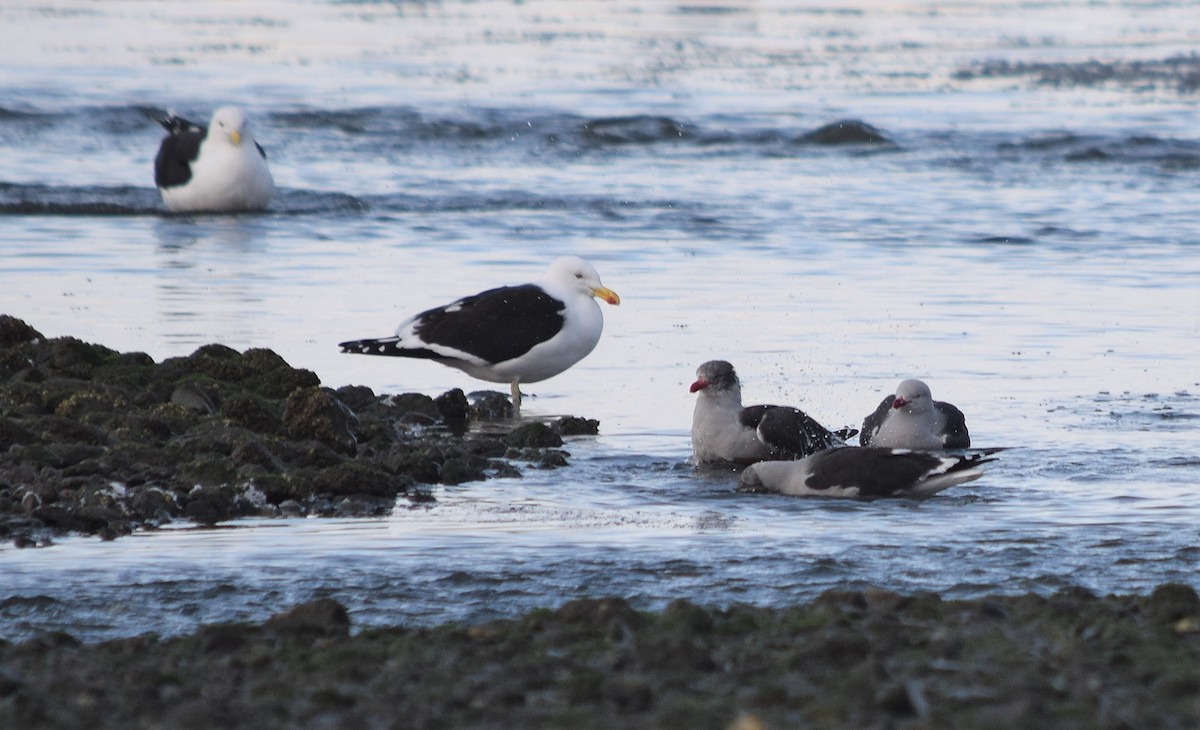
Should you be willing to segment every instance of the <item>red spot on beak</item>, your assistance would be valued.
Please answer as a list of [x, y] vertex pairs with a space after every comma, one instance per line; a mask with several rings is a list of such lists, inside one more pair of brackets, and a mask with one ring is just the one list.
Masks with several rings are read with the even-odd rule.
[[708, 382], [702, 379], [697, 379], [690, 387], [689, 392], [693, 393], [704, 388], [708, 387]]
[[894, 409], [898, 409], [908, 404], [908, 401], [901, 397], [897, 396], [894, 400], [892, 407]]

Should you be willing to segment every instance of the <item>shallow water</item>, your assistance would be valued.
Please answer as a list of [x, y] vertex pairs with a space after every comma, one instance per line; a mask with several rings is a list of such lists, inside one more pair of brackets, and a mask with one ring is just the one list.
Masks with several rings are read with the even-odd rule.
[[[680, 596], [711, 603], [795, 601], [830, 587], [872, 585], [964, 595], [1084, 586], [1098, 592], [1141, 591], [1168, 579], [1200, 586], [1200, 138], [1197, 134], [1200, 20], [1191, 3], [888, 3], [885, 8], [847, 3], [286, 3], [257, 0], [234, 4], [15, 2], [0, 7], [0, 309], [44, 331], [168, 358], [210, 343], [271, 348], [332, 386], [363, 383], [380, 392], [476, 387], [465, 375], [428, 363], [338, 355], [336, 341], [387, 334], [405, 315], [485, 287], [531, 279], [558, 253], [585, 254], [622, 298], [595, 353], [564, 375], [529, 388], [531, 415], [572, 413], [601, 419], [601, 436], [571, 441], [569, 468], [434, 490], [437, 502], [380, 519], [240, 521], [218, 530], [169, 529], [108, 542], [72, 537], [40, 550], [0, 549], [0, 636], [11, 639], [61, 628], [88, 639], [187, 630], [202, 621], [256, 619], [315, 595], [344, 601], [359, 624], [489, 618], [586, 595], [624, 595], [649, 608]], [[748, 401], [797, 403], [828, 425], [855, 425], [902, 377], [919, 376], [966, 411], [976, 445], [1010, 447], [980, 480], [925, 501], [825, 502], [733, 493], [734, 473], [699, 473], [686, 464], [694, 367], [716, 356], [737, 364]], [[200, 119], [225, 102], [248, 108], [282, 191], [270, 214], [234, 216], [164, 216], [150, 174], [160, 134], [146, 111], [169, 108]], [[821, 125], [850, 117], [877, 126], [894, 144], [827, 146], [804, 138]]]

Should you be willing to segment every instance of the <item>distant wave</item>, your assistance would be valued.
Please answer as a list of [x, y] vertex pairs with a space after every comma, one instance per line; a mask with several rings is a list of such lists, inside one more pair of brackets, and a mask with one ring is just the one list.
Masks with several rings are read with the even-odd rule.
[[106, 215], [123, 216], [160, 214], [165, 212], [156, 189], [127, 186], [108, 187], [96, 186], [75, 187], [34, 184], [28, 185], [8, 183], [0, 183], [0, 215], [73, 215], [96, 216]]
[[978, 78], [1004, 78], [1031, 77], [1039, 85], [1060, 86], [1088, 86], [1113, 85], [1141, 87], [1168, 88], [1187, 94], [1200, 92], [1200, 54], [1192, 53], [1154, 60], [1123, 60], [1111, 61], [1091, 59], [1083, 61], [1011, 61], [1002, 59], [982, 61], [956, 71], [954, 77], [959, 80], [970, 80]]
[[[0, 183], [0, 215], [114, 216], [166, 216], [173, 215], [166, 210], [156, 189], [131, 186], [57, 186], [37, 184]], [[338, 193], [326, 193], [297, 190], [282, 190], [268, 213], [306, 214], [352, 212], [367, 209], [367, 204], [351, 196]]]
[[[377, 213], [424, 214], [521, 211], [548, 212], [580, 212], [613, 220], [654, 218], [655, 224], [687, 229], [720, 227], [722, 219], [711, 214], [715, 206], [703, 206], [673, 199], [626, 199], [592, 196], [549, 195], [520, 189], [436, 194], [398, 193], [357, 197], [339, 193], [289, 189], [282, 189], [268, 211], [245, 215], [320, 215], [355, 214], [366, 211]], [[155, 189], [126, 186], [59, 186], [0, 183], [0, 215], [85, 216], [151, 216], [180, 217], [165, 210]]]
[[550, 114], [488, 109], [467, 110], [459, 117], [430, 116], [409, 108], [370, 107], [356, 110], [311, 110], [271, 114], [271, 121], [280, 127], [312, 131], [333, 129], [342, 135], [367, 137], [386, 146], [405, 148], [420, 142], [434, 142], [444, 144], [501, 142], [505, 144], [528, 143], [564, 149], [671, 144], [738, 144], [746, 146], [788, 144], [799, 146], [818, 145], [887, 145], [894, 144], [885, 132], [863, 121], [851, 119], [839, 120], [815, 127], [765, 129], [754, 127], [733, 130], [727, 127], [716, 127], [663, 115], [641, 114], [610, 117], [587, 117], [566, 113]]
[[[656, 114], [592, 117], [564, 112], [469, 108], [438, 114], [402, 105], [353, 109], [264, 112], [259, 122], [271, 159], [301, 165], [308, 159], [357, 161], [369, 156], [373, 170], [402, 165], [415, 155], [442, 154], [445, 169], [520, 160], [520, 164], [552, 165], [579, 157], [602, 156], [616, 165], [624, 155], [662, 154], [745, 158], [750, 166], [755, 158], [906, 155], [916, 163], [991, 170], [999, 164], [1083, 166], [1134, 165], [1171, 175], [1200, 169], [1200, 139], [1178, 139], [1136, 134], [1101, 134], [1062, 130], [1034, 130], [1012, 133], [942, 129], [893, 131], [850, 117], [818, 125], [764, 124], [761, 118], [726, 113], [694, 120]], [[399, 212], [538, 210], [578, 211], [617, 219], [643, 209], [664, 217], [670, 226], [690, 230], [736, 217], [688, 209], [695, 201], [622, 199], [618, 193], [603, 198], [566, 196], [555, 190], [459, 190], [436, 187], [393, 194], [352, 196], [336, 190], [282, 189], [269, 211], [274, 215], [353, 214], [367, 210]], [[154, 120], [167, 110], [135, 104], [111, 107], [84, 106], [55, 112], [0, 106], [0, 150], [36, 147], [51, 155], [65, 149], [96, 147], [151, 158], [162, 134]], [[167, 215], [146, 173], [146, 186], [79, 185], [72, 186], [0, 181], [0, 215]], [[203, 120], [208, 113], [191, 109], [177, 111]], [[707, 200], [704, 209], [720, 207]]]
[[1097, 135], [1080, 135], [1069, 132], [1053, 132], [1027, 136], [1017, 140], [1003, 142], [996, 146], [1001, 157], [1033, 155], [1038, 156], [1053, 156], [1070, 163], [1092, 163], [1150, 164], [1165, 170], [1183, 170], [1200, 169], [1200, 141], [1190, 140], [1167, 139], [1151, 136], [1106, 137]]

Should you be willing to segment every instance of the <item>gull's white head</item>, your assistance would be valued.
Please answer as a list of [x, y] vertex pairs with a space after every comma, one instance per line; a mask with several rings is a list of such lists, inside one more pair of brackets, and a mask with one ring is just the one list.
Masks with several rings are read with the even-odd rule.
[[892, 406], [893, 409], [901, 410], [906, 413], [920, 413], [928, 411], [934, 407], [930, 389], [923, 381], [915, 379], [909, 379], [899, 383]]
[[214, 112], [209, 127], [209, 135], [215, 135], [219, 138], [227, 139], [234, 145], [240, 145], [244, 141], [253, 141], [250, 129], [250, 124], [246, 114], [238, 107], [221, 107]]
[[565, 256], [557, 259], [551, 264], [547, 271], [546, 280], [562, 287], [579, 291], [593, 297], [599, 298], [612, 305], [620, 305], [620, 297], [613, 291], [603, 286], [598, 273], [593, 266], [581, 258], [574, 256]]

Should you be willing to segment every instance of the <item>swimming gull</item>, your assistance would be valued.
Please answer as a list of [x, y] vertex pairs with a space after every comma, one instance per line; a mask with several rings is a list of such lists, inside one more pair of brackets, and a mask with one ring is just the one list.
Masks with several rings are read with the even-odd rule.
[[923, 450], [969, 448], [971, 443], [963, 413], [953, 405], [933, 399], [929, 387], [921, 380], [909, 379], [901, 382], [894, 395], [885, 397], [875, 411], [864, 419], [860, 439], [860, 445]]
[[951, 486], [978, 479], [983, 473], [979, 466], [992, 460], [990, 451], [967, 455], [941, 455], [903, 449], [846, 446], [824, 450], [796, 461], [764, 461], [749, 466], [741, 474], [738, 485], [741, 490], [780, 493], [784, 495], [865, 498], [894, 497], [927, 497]]
[[852, 430], [832, 432], [799, 409], [784, 406], [762, 405], [742, 407], [740, 382], [732, 364], [723, 360], [711, 360], [700, 365], [689, 391], [697, 394], [693, 415], [691, 434], [694, 457], [698, 463], [733, 462], [746, 464], [769, 459], [795, 459], [842, 443], [856, 432]]
[[174, 114], [158, 122], [169, 132], [161, 144], [155, 160], [155, 181], [166, 207], [173, 212], [233, 212], [265, 209], [275, 193], [274, 181], [267, 165], [265, 150], [255, 141], [248, 118], [240, 108], [223, 106], [215, 111], [208, 127], [193, 123]]

